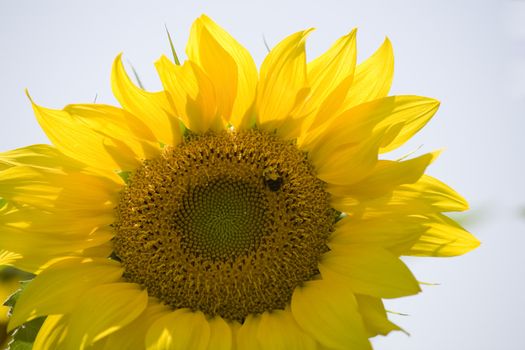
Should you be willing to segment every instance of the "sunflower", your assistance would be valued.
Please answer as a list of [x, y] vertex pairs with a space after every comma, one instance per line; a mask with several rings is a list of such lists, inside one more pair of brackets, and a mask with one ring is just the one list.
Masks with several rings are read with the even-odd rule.
[[150, 93], [135, 85], [124, 70], [120, 54], [113, 63], [111, 80], [113, 92], [122, 107], [99, 104], [73, 104], [59, 110], [44, 108], [31, 100], [37, 119], [53, 145], [34, 145], [0, 154], [0, 245], [16, 267], [37, 274], [17, 299], [9, 325], [10, 331], [35, 318], [46, 317], [33, 349], [371, 349], [369, 338], [401, 329], [388, 320], [382, 299], [418, 294], [421, 287], [399, 256], [457, 256], [477, 247], [478, 241], [442, 212], [466, 210], [467, 202], [448, 186], [423, 172], [439, 156], [437, 151], [409, 159], [387, 160], [378, 156], [400, 147], [429, 121], [440, 105], [437, 100], [415, 96], [387, 96], [393, 76], [393, 52], [388, 38], [366, 61], [356, 65], [356, 30], [340, 38], [322, 55], [307, 63], [304, 43], [311, 30], [300, 31], [285, 38], [268, 53], [259, 71], [247, 50], [204, 14], [193, 23], [183, 65], [162, 56], [155, 64], [164, 90]]

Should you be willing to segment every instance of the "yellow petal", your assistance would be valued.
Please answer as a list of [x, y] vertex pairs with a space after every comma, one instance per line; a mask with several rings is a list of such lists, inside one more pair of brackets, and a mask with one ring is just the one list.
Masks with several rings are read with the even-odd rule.
[[[30, 207], [7, 204], [0, 211], [0, 246], [22, 256], [23, 260], [16, 260], [16, 266], [24, 270], [34, 272], [51, 258], [71, 254], [79, 250], [83, 250], [106, 243], [113, 237], [114, 233], [110, 230], [109, 226], [114, 220], [113, 214], [110, 210], [107, 214], [68, 212], [66, 208], [58, 213], [54, 211], [34, 209]], [[69, 228], [64, 231], [64, 227]]]
[[122, 61], [122, 54], [118, 54], [113, 64], [111, 78], [113, 93], [123, 108], [130, 112], [140, 119], [152, 132], [156, 140], [161, 143], [175, 146], [181, 142], [182, 135], [178, 119], [172, 114], [172, 110], [165, 92], [148, 92], [135, 85], [131, 80], [125, 70]]
[[415, 184], [406, 184], [399, 186], [393, 191], [381, 197], [363, 200], [362, 202], [351, 196], [332, 196], [331, 201], [331, 205], [336, 209], [348, 213], [359, 213], [360, 217], [366, 218], [371, 217], [376, 217], [386, 213], [411, 214], [421, 214], [448, 211], [463, 211], [468, 209], [468, 204], [462, 196], [446, 185], [433, 177], [424, 174]]
[[360, 294], [364, 294], [384, 298], [395, 298], [418, 293], [420, 290], [419, 284], [405, 264], [397, 257], [383, 249], [378, 247], [362, 245], [342, 245], [330, 244], [331, 251], [323, 255], [319, 265], [319, 269], [324, 279], [325, 276], [335, 279], [342, 279], [347, 281], [354, 292]]
[[394, 96], [393, 110], [390, 116], [379, 125], [389, 125], [394, 126], [389, 128], [390, 134], [386, 136], [384, 142], [381, 146], [380, 152], [385, 153], [400, 147], [422, 128], [423, 128], [436, 112], [439, 107], [440, 102], [434, 99], [416, 96]]
[[196, 80], [188, 62], [181, 66], [173, 63], [163, 54], [155, 63], [156, 68], [163, 86], [168, 95], [168, 99], [172, 108], [174, 115], [183, 121], [184, 125], [188, 127], [190, 122], [186, 113], [186, 102], [188, 98], [188, 94], [196, 95], [198, 92], [198, 88]]
[[233, 337], [232, 330], [229, 324], [220, 316], [217, 316], [210, 320], [209, 319], [210, 332], [210, 336], [209, 343], [207, 349], [210, 350], [231, 350], [233, 347]]
[[317, 177], [330, 185], [349, 186], [364, 179], [370, 175], [377, 163], [378, 159], [378, 151], [383, 138], [384, 133], [378, 133], [378, 134], [355, 146], [342, 147], [328, 154], [321, 159], [319, 155], [311, 158], [317, 172]]
[[329, 243], [337, 245], [362, 244], [372, 245], [384, 248], [397, 255], [402, 255], [419, 240], [422, 235], [428, 230], [427, 224], [430, 220], [423, 216], [395, 214], [383, 215], [377, 218], [361, 219], [357, 216], [355, 217], [349, 216], [339, 221], [336, 225], [334, 233], [329, 237]]
[[118, 191], [121, 187], [106, 178], [79, 172], [66, 173], [55, 171], [23, 166], [18, 166], [2, 170], [0, 180], [0, 195], [7, 200], [20, 205], [30, 205], [36, 208], [53, 211], [64, 210], [71, 212], [76, 212], [84, 216], [111, 212], [118, 201]]
[[48, 137], [57, 148], [66, 155], [87, 164], [96, 169], [101, 169], [111, 173], [117, 170], [129, 171], [138, 167], [143, 159], [152, 157], [160, 153], [160, 148], [156, 145], [149, 129], [135, 117], [121, 109], [105, 105], [69, 105], [63, 110], [55, 110], [42, 107], [33, 103], [33, 108], [38, 121]]
[[260, 345], [257, 339], [258, 328], [261, 321], [261, 316], [258, 314], [249, 314], [246, 318], [236, 334], [236, 349], [240, 350], [244, 349], [257, 350], [265, 350]]
[[4, 249], [0, 249], [0, 266], [5, 265], [11, 266], [14, 262], [22, 258], [22, 255], [21, 255], [17, 253], [8, 251]]
[[408, 251], [403, 254], [407, 255], [424, 256], [445, 257], [456, 256], [464, 254], [478, 247], [480, 243], [476, 238], [451, 219], [443, 215], [437, 215], [430, 218], [433, 219], [427, 224], [428, 228], [419, 239]]
[[201, 311], [193, 312], [188, 309], [179, 309], [160, 318], [152, 324], [146, 335], [146, 349], [151, 350], [163, 349], [164, 350], [184, 350], [188, 349], [197, 350], [204, 350], [208, 348], [210, 336], [210, 325]]
[[361, 199], [381, 196], [390, 192], [400, 185], [414, 183], [419, 180], [424, 173], [426, 169], [438, 156], [440, 152], [432, 152], [412, 159], [401, 161], [396, 161], [380, 160], [376, 163], [375, 167], [367, 177], [361, 181], [350, 186], [341, 186], [327, 185], [327, 191], [337, 196], [343, 196], [347, 195]]
[[176, 65], [163, 55], [155, 64], [165, 90], [168, 92], [170, 101], [175, 115], [183, 121], [186, 127], [195, 132], [199, 133], [203, 133], [211, 129], [216, 131], [224, 129], [224, 124], [217, 109], [217, 104], [214, 87], [211, 81], [204, 71], [198, 65], [191, 61], [186, 61], [182, 66]]
[[302, 103], [307, 93], [306, 65], [305, 42], [306, 37], [311, 29], [292, 34], [279, 43], [267, 56], [261, 66], [260, 73], [260, 79], [257, 91], [256, 109], [257, 113], [257, 124], [262, 127], [268, 129], [277, 129], [283, 124], [285, 120], [291, 116], [292, 110]]
[[86, 291], [95, 286], [116, 281], [121, 277], [123, 270], [118, 263], [105, 259], [96, 260], [79, 258], [70, 258], [58, 262], [42, 272], [29, 283], [17, 301], [9, 325], [9, 331], [32, 319], [43, 315], [68, 313], [81, 301], [81, 297]]
[[32, 348], [34, 350], [68, 350], [65, 346], [63, 341], [67, 332], [69, 323], [69, 317], [62, 315], [51, 315], [47, 317], [42, 326], [39, 330]]
[[270, 312], [267, 311], [263, 313], [257, 331], [257, 339], [261, 349], [284, 350], [315, 350], [318, 348], [316, 343], [311, 336], [304, 332], [294, 319], [289, 307], [285, 310], [274, 310]]
[[212, 81], [215, 88], [219, 112], [225, 120], [230, 120], [235, 127], [247, 126], [244, 121], [246, 115], [254, 101], [255, 94], [258, 77], [257, 69], [250, 53], [222, 28], [204, 14], [193, 23], [187, 48], [188, 59], [198, 64]]
[[424, 126], [436, 111], [440, 103], [433, 99], [416, 96], [390, 96], [353, 107], [332, 120], [327, 126], [314, 133], [302, 142], [301, 147], [309, 152], [312, 159], [322, 159], [338, 149], [355, 145], [368, 139], [381, 137], [380, 152], [385, 152], [399, 147]]
[[[65, 255], [80, 255], [81, 251], [86, 251], [93, 247], [103, 245], [111, 240], [113, 233], [96, 231], [96, 233], [85, 238], [54, 235], [47, 235], [44, 233], [13, 233], [9, 231], [5, 231], [0, 241], [2, 245], [10, 250], [17, 259], [12, 260], [11, 264], [25, 271], [36, 273], [39, 270], [51, 259], [61, 257]], [[106, 258], [109, 254], [103, 256]]]
[[[84, 213], [84, 215], [78, 215], [81, 213], [68, 213], [67, 208], [59, 213], [55, 212], [45, 211], [28, 207], [6, 205], [5, 210], [1, 210], [0, 223], [0, 231], [23, 235], [35, 235], [39, 234], [43, 236], [50, 237], [58, 236], [65, 239], [70, 238], [86, 238], [96, 230], [111, 225], [114, 221], [114, 214], [110, 211], [101, 215], [97, 215], [94, 213]], [[2, 242], [2, 236], [0, 236], [0, 242]], [[67, 226], [67, 230], [63, 229]]]
[[41, 144], [36, 144], [0, 153], [0, 171], [4, 170], [10, 167], [17, 166], [29, 166], [48, 169], [73, 170], [80, 170], [86, 167], [86, 165], [64, 155], [53, 146]]
[[[107, 258], [111, 256], [114, 248], [112, 243], [110, 239], [108, 241], [82, 249], [80, 253], [78, 254], [85, 257], [100, 258]], [[114, 233], [113, 231], [111, 237], [113, 238], [114, 237]]]
[[308, 74], [308, 79], [310, 83], [312, 91], [311, 96], [315, 96], [320, 101], [324, 100], [323, 96], [325, 97], [338, 85], [349, 76], [353, 75], [355, 67], [356, 55], [356, 28], [348, 34], [342, 37], [335, 42], [330, 49], [320, 56], [307, 64]]
[[370, 57], [362, 63], [357, 65], [352, 85], [347, 97], [343, 105], [345, 109], [370, 101], [387, 96], [393, 79], [394, 67], [394, 59], [392, 45], [387, 37], [381, 47]]
[[415, 184], [401, 186], [396, 192], [399, 196], [407, 198], [407, 199], [416, 197], [414, 192], [420, 192], [419, 200], [423, 200], [436, 210], [443, 211], [462, 211], [467, 210], [469, 206], [466, 200], [454, 190], [447, 185], [437, 179], [427, 175], [423, 175]]
[[[118, 192], [122, 185], [121, 181], [117, 182], [85, 171], [86, 165], [66, 156], [53, 147], [46, 145], [35, 145], [0, 153], [0, 165], [5, 164], [4, 168], [0, 170], [0, 191], [3, 197], [2, 203], [11, 202], [9, 209], [11, 217], [13, 204], [20, 210], [24, 204], [47, 210], [40, 215], [45, 216], [51, 211], [56, 211], [57, 200], [73, 199], [70, 203], [62, 207], [62, 213], [69, 211], [74, 212], [78, 221], [79, 216], [93, 218], [99, 218], [102, 211], [106, 208], [105, 213], [113, 214], [112, 206], [118, 198]], [[28, 214], [25, 218], [19, 217], [15, 220], [35, 222], [34, 217], [38, 212]], [[87, 202], [78, 198], [84, 194], [91, 200]], [[52, 221], [47, 220], [48, 224], [58, 223], [55, 217]], [[82, 210], [76, 208], [75, 203], [81, 204]], [[0, 217], [0, 222], [6, 222], [5, 216]], [[85, 210], [91, 206], [91, 211]]]
[[88, 349], [96, 342], [126, 326], [138, 317], [145, 309], [148, 301], [147, 292], [141, 289], [138, 285], [130, 283], [112, 283], [100, 285], [90, 289], [84, 293], [78, 304], [72, 311], [70, 315], [69, 330], [64, 341], [68, 349]]
[[238, 346], [238, 337], [239, 331], [242, 326], [238, 321], [232, 321], [228, 323], [232, 332], [232, 350], [238, 350], [242, 349]]
[[155, 300], [150, 299], [148, 305], [142, 314], [140, 315], [132, 322], [118, 331], [108, 336], [103, 347], [104, 350], [114, 350], [118, 349], [135, 350], [144, 350], [145, 344], [145, 335], [150, 326], [158, 319], [163, 316], [168, 312], [169, 308]]
[[[312, 124], [311, 127], [315, 127], [328, 119], [330, 115], [327, 105], [323, 105], [328, 98], [336, 92], [338, 97], [330, 99], [330, 110], [338, 110], [345, 98], [353, 78], [356, 60], [356, 28], [348, 34], [342, 37], [335, 42], [329, 50], [314, 60], [308, 63], [307, 70], [308, 81], [311, 87], [310, 93], [303, 109], [307, 111], [309, 110], [318, 110], [319, 113], [315, 112], [308, 118], [307, 123]], [[342, 94], [336, 90], [343, 88], [344, 87]]]
[[305, 282], [302, 286], [296, 287], [293, 294], [291, 304], [291, 310], [294, 318], [299, 325], [325, 348], [336, 349], [371, 350], [362, 321], [357, 309], [357, 304], [351, 292], [346, 288], [345, 284], [323, 279]]
[[359, 311], [363, 318], [364, 323], [370, 337], [373, 337], [377, 335], [386, 335], [392, 331], [397, 330], [402, 330], [398, 326], [388, 320], [385, 308], [381, 299], [365, 295], [360, 295], [355, 295], [358, 305]]

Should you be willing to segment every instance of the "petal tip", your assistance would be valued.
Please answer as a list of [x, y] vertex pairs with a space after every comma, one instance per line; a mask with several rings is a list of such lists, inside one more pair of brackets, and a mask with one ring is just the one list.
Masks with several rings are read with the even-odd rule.
[[28, 88], [25, 88], [24, 91], [27, 97], [30, 101], [33, 106], [37, 106], [36, 105], [29, 92]]

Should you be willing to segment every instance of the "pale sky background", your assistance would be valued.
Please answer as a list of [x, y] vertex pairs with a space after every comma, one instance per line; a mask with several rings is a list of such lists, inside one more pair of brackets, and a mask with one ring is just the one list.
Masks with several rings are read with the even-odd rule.
[[451, 259], [405, 259], [419, 280], [440, 285], [424, 287], [421, 295], [387, 302], [387, 308], [410, 316], [391, 315], [392, 319], [411, 334], [396, 333], [373, 340], [375, 350], [525, 350], [525, 253], [525, 195], [523, 154], [525, 95], [525, 1], [452, 1], [446, 0], [424, 1], [287, 1], [283, 0], [259, 1], [53, 1], [1, 0], [0, 5], [0, 152], [34, 143], [47, 142], [35, 119], [23, 91], [26, 87], [39, 104], [57, 109], [74, 102], [91, 102], [116, 103], [110, 92], [109, 76], [112, 60], [121, 50], [135, 67], [147, 88], [154, 90], [161, 87], [152, 64], [161, 54], [170, 52], [163, 25], [169, 28], [179, 53], [183, 53], [191, 22], [202, 13], [206, 13], [226, 29], [250, 50], [259, 65], [266, 53], [263, 34], [271, 47], [289, 33], [312, 26], [317, 28], [308, 41], [309, 58], [315, 57], [352, 28], [358, 27], [359, 59], [366, 58], [388, 35], [394, 46], [396, 65], [392, 94], [415, 94], [437, 98], [442, 102], [440, 110], [428, 126], [402, 149], [405, 153], [421, 146], [420, 153], [445, 147], [445, 151], [428, 172], [451, 185], [470, 201], [475, 222], [465, 224], [483, 243], [479, 249], [462, 257]]

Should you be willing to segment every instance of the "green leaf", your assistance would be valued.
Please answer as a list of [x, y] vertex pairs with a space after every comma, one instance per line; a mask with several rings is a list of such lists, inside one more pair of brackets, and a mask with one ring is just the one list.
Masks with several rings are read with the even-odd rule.
[[11, 316], [13, 307], [14, 307], [19, 297], [27, 286], [31, 280], [26, 280], [28, 281], [20, 281], [20, 288], [13, 293], [8, 298], [3, 304], [5, 306], [11, 307], [8, 313], [9, 316]]
[[[34, 341], [46, 317], [44, 316], [32, 320], [15, 329], [11, 337], [11, 341], [9, 342], [7, 350], [28, 350], [32, 349]], [[10, 316], [12, 315], [12, 311], [19, 297], [23, 292], [31, 280], [24, 280], [19, 282], [21, 287], [16, 291], [5, 301], [3, 305], [10, 307], [8, 314]], [[18, 277], [31, 278], [35, 276], [33, 275], [13, 268], [12, 271], [7, 270]]]
[[35, 277], [35, 275], [31, 273], [23, 271], [12, 266], [0, 266], [0, 282], [5, 283], [14, 279], [18, 280], [19, 281], [24, 281], [29, 280]]
[[130, 175], [132, 174], [131, 171], [120, 171], [116, 173], [122, 178], [122, 180], [127, 184], [129, 184]]
[[11, 342], [8, 345], [8, 350], [31, 350], [34, 342], [39, 331], [46, 317], [40, 317], [28, 322], [16, 329], [13, 333]]

